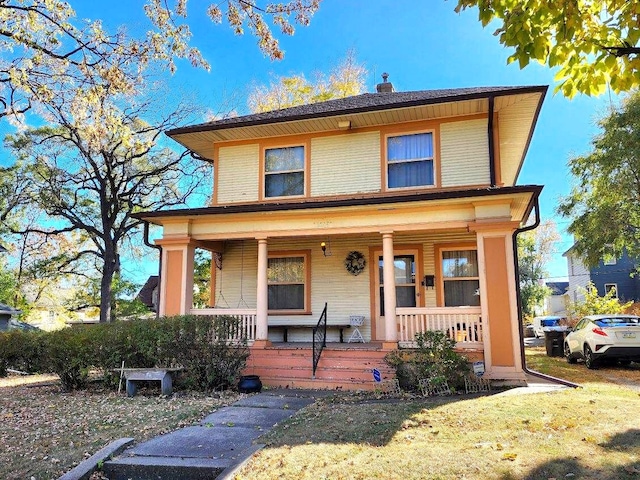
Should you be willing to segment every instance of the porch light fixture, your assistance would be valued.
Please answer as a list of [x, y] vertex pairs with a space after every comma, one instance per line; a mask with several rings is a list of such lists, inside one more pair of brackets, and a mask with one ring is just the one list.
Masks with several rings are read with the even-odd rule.
[[433, 275], [425, 275], [422, 282], [422, 285], [428, 288], [434, 288], [435, 286], [435, 276]]
[[351, 121], [345, 120], [347, 121], [339, 121], [338, 124], [338, 128], [341, 130], [347, 130], [351, 128]]
[[330, 241], [326, 242], [322, 241], [320, 245], [324, 256], [326, 257], [328, 256], [332, 256], [331, 248], [330, 245]]

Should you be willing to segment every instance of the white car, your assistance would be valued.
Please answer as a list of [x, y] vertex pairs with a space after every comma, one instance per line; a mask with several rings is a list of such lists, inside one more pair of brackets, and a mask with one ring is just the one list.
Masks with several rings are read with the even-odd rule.
[[611, 359], [623, 365], [627, 365], [632, 361], [640, 362], [640, 317], [632, 315], [618, 314], [610, 315], [590, 315], [581, 319], [565, 338], [564, 343], [564, 353], [568, 363], [574, 363], [582, 357], [587, 368], [592, 369], [597, 368], [603, 359]]

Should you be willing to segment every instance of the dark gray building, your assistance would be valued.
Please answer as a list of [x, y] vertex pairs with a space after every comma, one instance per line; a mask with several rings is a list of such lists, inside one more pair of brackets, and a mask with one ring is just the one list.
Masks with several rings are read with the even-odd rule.
[[613, 258], [600, 261], [596, 267], [590, 268], [586, 267], [576, 255], [572, 247], [563, 254], [567, 259], [568, 264], [569, 286], [568, 293], [572, 301], [578, 301], [582, 299], [579, 291], [579, 287], [585, 288], [590, 281], [597, 289], [599, 296], [604, 296], [610, 289], [615, 289], [617, 297], [623, 302], [634, 301], [640, 301], [640, 275], [636, 275], [636, 271], [639, 261], [630, 257], [625, 250], [620, 258]]

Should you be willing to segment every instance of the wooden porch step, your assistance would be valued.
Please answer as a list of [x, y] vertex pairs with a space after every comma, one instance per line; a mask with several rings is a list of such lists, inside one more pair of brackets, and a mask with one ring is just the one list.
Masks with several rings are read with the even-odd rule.
[[312, 379], [312, 350], [310, 346], [286, 344], [286, 347], [275, 346], [264, 349], [252, 349], [250, 358], [248, 359], [246, 373], [259, 375], [264, 386], [287, 388], [315, 388], [319, 389], [372, 390], [374, 386], [372, 369], [376, 368], [381, 372], [383, 380], [394, 378], [395, 371], [384, 362], [384, 357], [387, 352], [381, 350], [379, 345], [372, 344], [367, 347], [361, 345], [356, 348], [346, 348], [342, 345], [333, 348], [330, 344], [323, 350], [315, 377]]

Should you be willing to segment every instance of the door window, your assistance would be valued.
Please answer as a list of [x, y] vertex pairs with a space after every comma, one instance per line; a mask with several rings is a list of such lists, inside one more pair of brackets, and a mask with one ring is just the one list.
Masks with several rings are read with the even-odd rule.
[[[394, 257], [394, 272], [396, 287], [396, 307], [416, 307], [416, 285], [415, 281], [416, 275], [415, 255], [398, 255]], [[380, 315], [384, 316], [384, 290], [383, 257], [379, 256], [379, 267], [380, 291]]]

